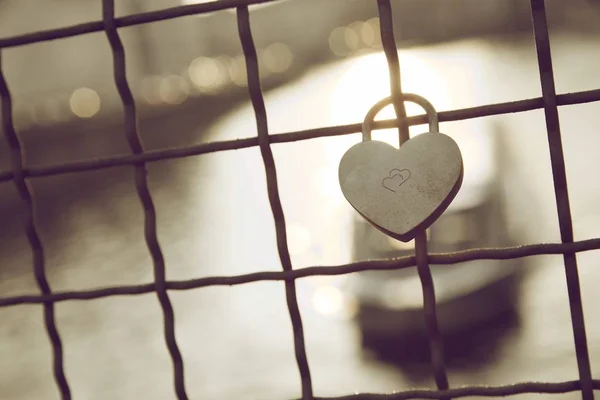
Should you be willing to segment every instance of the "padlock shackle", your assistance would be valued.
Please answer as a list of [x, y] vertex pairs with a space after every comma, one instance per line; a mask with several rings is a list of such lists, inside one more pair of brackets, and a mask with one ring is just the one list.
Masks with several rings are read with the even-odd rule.
[[[428, 116], [429, 122], [429, 128], [430, 132], [439, 132], [439, 119], [438, 114], [433, 105], [426, 99], [418, 95], [410, 93], [404, 93], [402, 96], [402, 100], [412, 102], [422, 107]], [[371, 127], [377, 114], [387, 106], [393, 103], [393, 97], [387, 97], [376, 103], [367, 113], [363, 122], [362, 129], [363, 141], [371, 140]]]

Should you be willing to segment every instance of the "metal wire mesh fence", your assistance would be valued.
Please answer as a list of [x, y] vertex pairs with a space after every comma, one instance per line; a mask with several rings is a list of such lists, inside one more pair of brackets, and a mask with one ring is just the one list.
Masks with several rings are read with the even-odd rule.
[[[328, 127], [271, 135], [269, 131], [267, 115], [259, 78], [258, 58], [251, 31], [249, 6], [275, 0], [228, 0], [173, 8], [115, 18], [114, 0], [102, 0], [103, 20], [57, 29], [37, 32], [0, 39], [0, 49], [69, 37], [99, 31], [105, 32], [113, 54], [114, 80], [124, 108], [124, 131], [132, 154], [28, 168], [24, 160], [24, 150], [14, 127], [11, 94], [0, 63], [0, 94], [3, 131], [11, 150], [12, 170], [0, 172], [0, 182], [14, 181], [25, 211], [26, 234], [34, 255], [34, 272], [41, 294], [0, 298], [0, 308], [22, 304], [43, 304], [45, 324], [53, 349], [53, 371], [57, 387], [63, 399], [71, 399], [71, 390], [64, 366], [62, 344], [54, 313], [54, 303], [67, 300], [88, 300], [111, 296], [156, 292], [163, 311], [165, 339], [173, 365], [173, 380], [177, 399], [187, 399], [183, 361], [175, 337], [174, 311], [167, 293], [172, 290], [187, 290], [211, 286], [229, 286], [261, 281], [283, 281], [293, 330], [296, 359], [300, 376], [303, 399], [322, 398], [314, 395], [295, 283], [296, 279], [318, 275], [338, 275], [367, 270], [391, 270], [417, 266], [423, 287], [424, 311], [429, 333], [434, 375], [438, 390], [412, 390], [386, 394], [350, 394], [336, 399], [365, 399], [454, 398], [468, 396], [503, 396], [527, 393], [560, 393], [580, 391], [585, 400], [594, 399], [593, 389], [600, 389], [600, 380], [592, 379], [577, 267], [576, 253], [600, 248], [600, 238], [574, 242], [558, 113], [558, 106], [600, 101], [600, 89], [557, 95], [555, 90], [544, 0], [531, 0], [531, 13], [539, 67], [542, 97], [454, 110], [439, 113], [440, 121], [454, 121], [544, 108], [561, 238], [561, 244], [538, 244], [498, 249], [475, 249], [443, 254], [427, 254], [426, 240], [417, 240], [415, 255], [391, 260], [366, 261], [334, 266], [316, 266], [294, 271], [286, 238], [286, 224], [278, 190], [277, 175], [271, 144], [361, 132], [361, 124]], [[435, 293], [428, 264], [448, 264], [485, 259], [511, 259], [544, 254], [563, 254], [580, 380], [554, 383], [527, 382], [495, 387], [481, 386], [450, 388], [444, 365], [442, 339], [437, 328]], [[249, 94], [254, 110], [258, 135], [252, 138], [204, 143], [199, 145], [145, 152], [138, 133], [136, 106], [125, 73], [126, 55], [118, 31], [122, 27], [217, 11], [236, 7], [239, 36], [246, 61]], [[277, 243], [282, 272], [259, 272], [234, 276], [219, 276], [168, 282], [165, 276], [165, 261], [157, 238], [155, 210], [146, 175], [146, 163], [242, 148], [259, 146], [265, 168], [269, 201], [275, 223]], [[154, 264], [154, 282], [141, 285], [110, 287], [87, 291], [53, 292], [46, 279], [44, 249], [35, 224], [35, 202], [27, 182], [28, 178], [94, 170], [129, 165], [135, 167], [135, 185], [145, 212], [145, 239]], [[382, 44], [388, 63], [391, 87], [397, 119], [375, 122], [374, 129], [398, 127], [401, 141], [408, 137], [408, 126], [427, 123], [425, 114], [407, 118], [402, 99], [400, 63], [394, 35], [390, 0], [377, 0]]]

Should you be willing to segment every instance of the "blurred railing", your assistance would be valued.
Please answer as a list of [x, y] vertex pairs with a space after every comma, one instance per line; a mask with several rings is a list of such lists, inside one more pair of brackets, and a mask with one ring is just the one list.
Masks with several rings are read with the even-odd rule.
[[[102, 23], [96, 19], [100, 9], [99, 2], [83, 1], [43, 2], [39, 3], [10, 1], [3, 5], [0, 25], [0, 47], [13, 47], [5, 61], [5, 72], [13, 84], [15, 119], [20, 130], [56, 125], [72, 120], [94, 118], [98, 121], [109, 118], [120, 110], [118, 93], [110, 85], [110, 51], [99, 32]], [[235, 34], [235, 15], [225, 9], [205, 14], [182, 12], [179, 18], [162, 18], [150, 24], [135, 20], [141, 15], [151, 16], [165, 7], [191, 3], [196, 0], [132, 0], [116, 3], [124, 45], [128, 53], [127, 74], [134, 94], [139, 100], [140, 112], [153, 115], [167, 112], [186, 103], [208, 100], [224, 93], [244, 96], [246, 88], [244, 58]], [[252, 18], [261, 71], [261, 84], [273, 87], [295, 78], [313, 66], [364, 52], [382, 49], [375, 34], [379, 26], [376, 6], [371, 2], [352, 0], [305, 0], [301, 2], [287, 0], [264, 3], [271, 5], [253, 10]], [[394, 8], [395, 39], [400, 47], [477, 36], [517, 32], [528, 28], [528, 16], [519, 0], [488, 1], [467, 0], [439, 3], [435, 0], [403, 0]], [[566, 19], [567, 11], [575, 9], [583, 0], [568, 3], [554, 1], [551, 8], [554, 24]], [[55, 35], [70, 39], [57, 41], [38, 41], [37, 30], [57, 30]], [[311, 29], [303, 29], [306, 20], [311, 20]], [[69, 31], [89, 34], [70, 36]], [[70, 25], [77, 28], [63, 28]]]

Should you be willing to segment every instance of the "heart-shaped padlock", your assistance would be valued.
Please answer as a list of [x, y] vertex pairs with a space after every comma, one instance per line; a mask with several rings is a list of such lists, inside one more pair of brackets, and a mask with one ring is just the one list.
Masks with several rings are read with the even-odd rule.
[[373, 106], [364, 119], [362, 130], [363, 141], [351, 147], [342, 157], [339, 167], [339, 180], [343, 194], [352, 206], [368, 221], [386, 234], [403, 242], [407, 242], [414, 238], [418, 231], [428, 228], [447, 208], [456, 195], [462, 183], [463, 173], [463, 162], [459, 147], [452, 138], [439, 132], [439, 124], [436, 110], [426, 99], [414, 94], [403, 94], [403, 100], [415, 103], [425, 109], [429, 118], [429, 132], [417, 136], [406, 141], [398, 149], [382, 141], [371, 140], [371, 126], [376, 115], [394, 100], [390, 97], [385, 98]]

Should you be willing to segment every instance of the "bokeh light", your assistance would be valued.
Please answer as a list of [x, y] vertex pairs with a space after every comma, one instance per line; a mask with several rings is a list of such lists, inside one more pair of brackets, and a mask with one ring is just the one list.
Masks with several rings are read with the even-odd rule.
[[154, 105], [158, 105], [162, 103], [162, 100], [159, 92], [159, 88], [161, 83], [161, 78], [158, 76], [149, 76], [144, 78], [143, 79], [141, 85], [141, 95], [144, 100], [149, 104]]
[[231, 56], [227, 55], [220, 55], [215, 58], [215, 59], [220, 66], [222, 67], [223, 79], [224, 82], [227, 83], [230, 81], [229, 73], [229, 69], [234, 59]]
[[70, 98], [70, 107], [72, 112], [77, 116], [81, 118], [90, 118], [97, 114], [101, 107], [101, 101], [100, 97], [96, 91], [86, 87], [82, 87], [73, 92]]
[[344, 29], [344, 41], [346, 46], [349, 50], [351, 53], [359, 49], [360, 43], [360, 39], [358, 34], [356, 30], [351, 26], [349, 27]]
[[376, 37], [378, 32], [375, 31], [374, 23], [366, 22], [356, 27], [362, 41], [366, 46], [371, 47], [374, 45], [375, 41], [375, 35]]
[[259, 76], [261, 80], [261, 81], [269, 77], [272, 73], [272, 72], [267, 66], [265, 62], [264, 51], [263, 49], [257, 49], [257, 54], [259, 69]]
[[226, 68], [221, 59], [216, 59], [205, 57], [198, 57], [192, 61], [188, 69], [188, 73], [191, 81], [198, 90], [202, 92], [214, 92], [219, 91], [228, 80], [228, 76]]
[[379, 18], [375, 17], [366, 21], [366, 24], [362, 26], [361, 35], [363, 42], [372, 48], [376, 49], [382, 47], [380, 31], [380, 23]]
[[347, 45], [346, 36], [346, 31], [350, 28], [344, 27], [336, 27], [331, 33], [329, 37], [329, 45], [330, 49], [334, 54], [338, 56], [343, 57], [350, 55], [352, 51]]
[[366, 21], [356, 21], [347, 26], [336, 27], [331, 33], [329, 37], [329, 46], [331, 51], [336, 55], [342, 57], [347, 57], [353, 55], [360, 55], [375, 49], [381, 49], [380, 27], [378, 18], [373, 18]]
[[163, 102], [174, 105], [183, 103], [187, 98], [189, 94], [189, 87], [187, 83], [181, 76], [175, 75], [170, 75], [163, 78], [162, 79], [159, 86], [159, 95]]
[[265, 66], [270, 72], [277, 73], [282, 73], [289, 69], [293, 62], [293, 55], [289, 47], [282, 43], [273, 43], [265, 49], [262, 53], [262, 58]]
[[239, 55], [233, 59], [229, 67], [230, 78], [236, 86], [243, 87], [247, 86], [247, 76], [245, 59], [243, 55]]

